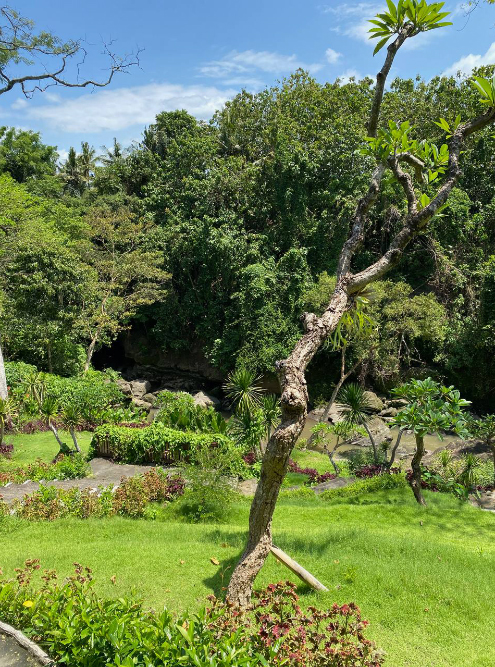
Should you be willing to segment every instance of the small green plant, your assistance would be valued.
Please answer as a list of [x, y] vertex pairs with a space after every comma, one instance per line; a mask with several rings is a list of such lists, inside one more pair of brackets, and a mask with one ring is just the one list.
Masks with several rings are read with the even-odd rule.
[[186, 467], [185, 476], [189, 482], [187, 491], [178, 506], [178, 513], [192, 523], [208, 522], [223, 522], [227, 520], [231, 512], [232, 504], [236, 499], [229, 473], [232, 468], [232, 454], [228, 452], [223, 452], [217, 449], [211, 450], [203, 449], [197, 452], [196, 459], [197, 465]]

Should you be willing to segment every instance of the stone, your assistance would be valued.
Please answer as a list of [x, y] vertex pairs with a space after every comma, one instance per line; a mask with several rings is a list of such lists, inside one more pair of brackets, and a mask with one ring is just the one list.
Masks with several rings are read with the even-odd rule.
[[349, 477], [350, 478], [342, 477], [338, 477], [336, 478], [316, 485], [312, 487], [313, 492], [318, 495], [323, 492], [330, 489], [334, 489], [344, 487], [355, 482], [355, 478]]
[[194, 404], [204, 407], [214, 407], [215, 409], [220, 408], [221, 404], [220, 400], [215, 397], [208, 394], [202, 391], [199, 391], [193, 395]]
[[131, 402], [138, 407], [139, 407], [147, 411], [148, 411], [152, 408], [152, 404], [147, 401], [137, 398], [134, 397]]
[[142, 400], [147, 402], [151, 404], [152, 405], [154, 405], [157, 399], [157, 396], [153, 393], [146, 393], [142, 398]]
[[384, 404], [382, 400], [377, 396], [377, 394], [371, 391], [365, 391], [364, 396], [367, 401], [368, 405], [368, 412], [373, 412], [377, 413], [381, 412], [384, 408]]
[[406, 399], [402, 399], [398, 398], [396, 399], [392, 399], [386, 402], [388, 407], [400, 409], [408, 405], [409, 403]]
[[237, 487], [237, 490], [241, 495], [246, 496], [251, 496], [255, 494], [257, 487], [258, 483], [256, 479], [250, 479], [240, 482]]
[[121, 378], [117, 379], [116, 383], [122, 392], [127, 395], [131, 395], [132, 391], [131, 384], [125, 380]]
[[380, 418], [381, 417], [394, 417], [399, 413], [398, 409], [393, 407], [388, 407], [390, 408], [386, 408], [379, 413]]
[[150, 392], [151, 388], [150, 382], [146, 380], [135, 380], [130, 383], [132, 394], [135, 398], [139, 399], [143, 399], [146, 394]]

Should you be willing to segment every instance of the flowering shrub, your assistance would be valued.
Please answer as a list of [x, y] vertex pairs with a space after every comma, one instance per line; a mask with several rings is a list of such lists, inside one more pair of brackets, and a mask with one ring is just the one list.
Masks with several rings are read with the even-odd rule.
[[0, 457], [4, 457], [8, 459], [10, 459], [11, 458], [13, 453], [14, 447], [12, 444], [8, 444], [4, 443], [0, 445]]
[[41, 585], [33, 585], [33, 576], [40, 568], [39, 560], [28, 560], [23, 569], [17, 568], [15, 578], [0, 580], [0, 617], [31, 636], [59, 665], [114, 665], [144, 667], [151, 665], [180, 665], [184, 667], [211, 665], [218, 667], [253, 667], [257, 665], [286, 665], [294, 667], [378, 667], [383, 664], [383, 654], [363, 635], [368, 623], [361, 618], [357, 605], [336, 605], [325, 611], [311, 607], [304, 613], [299, 606], [294, 584], [275, 584], [256, 594], [252, 607], [243, 613], [231, 605], [210, 596], [210, 607], [194, 615], [184, 614], [177, 618], [165, 609], [160, 614], [145, 610], [141, 602], [133, 598], [103, 599], [94, 591], [92, 571], [75, 563], [73, 575], [61, 582], [54, 571], [43, 571]]
[[47, 481], [57, 479], [74, 479], [86, 477], [90, 471], [88, 463], [82, 454], [74, 454], [67, 457], [60, 453], [55, 463], [49, 464], [39, 459], [33, 463], [26, 466], [16, 467], [4, 472], [0, 472], [0, 487], [10, 482], [17, 483], [22, 483], [28, 480], [35, 481]]
[[114, 493], [113, 487], [100, 488], [97, 492], [91, 490], [74, 488], [66, 490], [42, 486], [35, 492], [14, 503], [13, 508], [16, 515], [29, 520], [46, 520], [50, 521], [67, 516], [82, 518], [111, 516], [117, 514], [134, 518], [146, 516], [147, 505], [151, 502], [170, 502], [184, 493], [185, 481], [180, 475], [168, 476], [162, 470], [151, 470], [143, 475], [130, 478], [123, 478]]

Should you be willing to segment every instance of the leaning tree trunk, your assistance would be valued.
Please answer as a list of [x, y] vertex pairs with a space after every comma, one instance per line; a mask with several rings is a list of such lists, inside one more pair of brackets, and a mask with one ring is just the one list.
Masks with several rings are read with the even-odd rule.
[[421, 463], [425, 451], [424, 442], [424, 436], [416, 434], [415, 438], [416, 440], [416, 450], [413, 457], [411, 466], [412, 468], [412, 475], [410, 484], [416, 500], [421, 505], [427, 505], [421, 491], [422, 474]]
[[374, 461], [375, 465], [378, 465], [378, 454], [375, 440], [373, 435], [366, 421], [364, 419], [362, 423], [362, 424], [366, 431], [370, 440], [373, 450]]
[[2, 352], [1, 343], [0, 339], [0, 398], [4, 400], [8, 398], [8, 392], [6, 376], [4, 361]]
[[69, 428], [69, 431], [74, 444], [75, 450], [78, 454], [79, 453], [81, 452], [77, 439], [74, 427], [70, 427], [72, 428]]
[[92, 339], [88, 347], [86, 355], [86, 359], [84, 367], [84, 373], [88, 372], [89, 368], [90, 368], [92, 359], [95, 349], [98, 338], [96, 334]]
[[281, 423], [271, 436], [263, 459], [260, 479], [251, 508], [249, 522], [249, 536], [246, 548], [231, 578], [227, 592], [228, 599], [234, 604], [245, 607], [249, 604], [253, 584], [256, 577], [270, 551], [272, 544], [271, 525], [273, 514], [283, 479], [286, 473], [291, 452], [304, 427], [307, 411], [308, 396], [305, 375], [306, 368], [323, 341], [337, 326], [339, 321], [349, 304], [349, 297], [344, 287], [339, 284], [334, 292], [329, 306], [321, 318], [307, 318], [305, 322], [306, 332], [298, 342], [290, 356], [284, 361], [277, 364], [282, 393], [281, 398], [282, 417]]
[[407, 429], [403, 428], [399, 430], [399, 432], [397, 436], [396, 442], [392, 450], [390, 459], [388, 463], [386, 464], [388, 469], [390, 470], [395, 460], [396, 453], [399, 446], [403, 433]]
[[70, 452], [70, 450], [65, 443], [61, 440], [57, 429], [55, 425], [49, 419], [48, 424], [48, 425], [54, 436], [56, 440], [59, 445], [59, 453], [61, 453], [65, 454]]

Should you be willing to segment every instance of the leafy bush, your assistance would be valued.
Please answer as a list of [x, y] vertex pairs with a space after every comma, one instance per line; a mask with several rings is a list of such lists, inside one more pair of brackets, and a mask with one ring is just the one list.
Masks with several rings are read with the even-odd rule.
[[207, 522], [222, 522], [228, 519], [231, 509], [232, 503], [236, 498], [229, 476], [231, 470], [235, 464], [232, 460], [232, 451], [227, 451], [202, 449], [197, 454], [196, 465], [188, 467], [186, 471], [186, 476], [188, 480], [188, 488], [178, 507], [178, 512], [189, 521], [194, 523]]
[[0, 472], [0, 486], [4, 485], [10, 482], [17, 483], [22, 483], [28, 480], [35, 481], [61, 479], [72, 479], [83, 478], [89, 475], [90, 469], [87, 461], [83, 455], [79, 454], [74, 454], [69, 456], [59, 455], [55, 463], [49, 464], [38, 458], [34, 463], [10, 469], [5, 472]]
[[195, 404], [192, 396], [184, 392], [178, 392], [162, 391], [158, 396], [155, 405], [159, 407], [159, 411], [155, 417], [155, 422], [159, 422], [168, 427], [180, 430], [190, 431], [194, 431], [225, 434], [227, 430], [227, 423], [223, 416], [212, 407], [206, 407]]
[[140, 476], [122, 479], [118, 488], [114, 491], [113, 487], [99, 488], [97, 493], [89, 489], [72, 488], [67, 490], [43, 486], [33, 493], [14, 503], [13, 510], [18, 517], [30, 520], [53, 520], [69, 516], [73, 516], [83, 519], [91, 517], [103, 517], [117, 514], [134, 518], [145, 517], [148, 504], [152, 502], [171, 502], [184, 493], [185, 481], [180, 475], [169, 476], [161, 469], [153, 469]]
[[347, 486], [335, 489], [330, 489], [323, 492], [319, 497], [323, 500], [332, 500], [335, 498], [351, 498], [364, 494], [382, 490], [406, 487], [408, 485], [406, 477], [402, 472], [397, 474], [383, 474], [367, 479], [357, 481]]
[[293, 667], [379, 667], [383, 662], [383, 654], [363, 635], [368, 623], [362, 619], [356, 604], [336, 605], [325, 611], [310, 607], [306, 613], [299, 606], [294, 584], [277, 584], [257, 593], [250, 609], [241, 612], [211, 595], [208, 607], [193, 615], [183, 614], [178, 619], [165, 609], [160, 613], [145, 610], [141, 602], [133, 598], [104, 599], [99, 597], [93, 586], [92, 571], [76, 563], [73, 575], [61, 582], [54, 571], [44, 571], [41, 586], [33, 583], [34, 574], [41, 568], [38, 560], [28, 560], [13, 579], [0, 580], [0, 617], [33, 637], [60, 666], [82, 665], [86, 666], [107, 665], [111, 667], [150, 667], [154, 665], [180, 665], [184, 667], [253, 667], [257, 665], [285, 665]]
[[217, 449], [230, 454], [230, 464], [229, 475], [243, 477], [249, 474], [248, 468], [242, 459], [242, 451], [236, 447], [230, 439], [220, 434], [202, 434], [186, 432], [168, 428], [160, 423], [154, 423], [149, 426], [141, 429], [135, 429], [126, 427], [102, 426], [96, 429], [90, 447], [89, 459], [95, 457], [98, 451], [104, 451], [115, 460], [119, 462], [135, 464], [152, 463], [167, 464], [181, 461], [185, 463], [196, 464], [200, 454], [203, 450], [212, 451]]
[[386, 465], [382, 464], [377, 465], [375, 464], [367, 464], [369, 465], [364, 465], [358, 468], [354, 469], [354, 475], [359, 478], [369, 478], [374, 477], [378, 475], [389, 473], [396, 474], [400, 472], [400, 469], [397, 467], [393, 467], [389, 469]]

